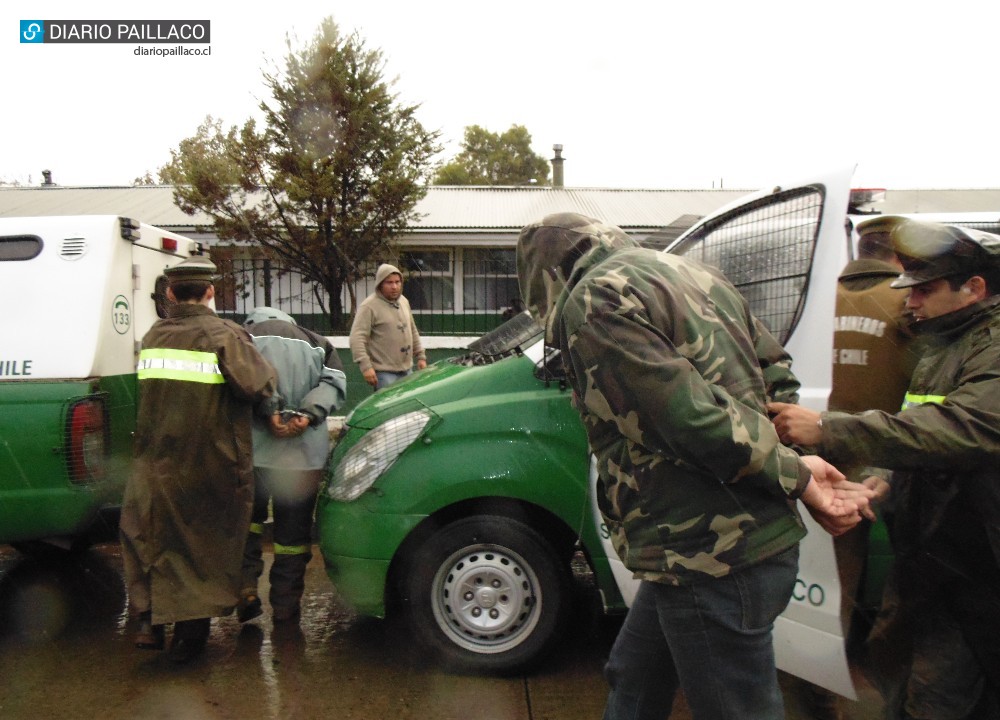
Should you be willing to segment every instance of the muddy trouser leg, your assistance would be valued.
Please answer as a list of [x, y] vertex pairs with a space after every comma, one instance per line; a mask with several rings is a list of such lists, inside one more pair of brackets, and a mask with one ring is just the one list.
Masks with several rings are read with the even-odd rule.
[[910, 608], [913, 655], [909, 673], [906, 681], [903, 717], [919, 720], [963, 720], [970, 716], [982, 695], [984, 687], [983, 673], [957, 619], [949, 605], [950, 596], [962, 591], [961, 583], [951, 581], [946, 589], [933, 589], [921, 596], [920, 586], [912, 582], [901, 587], [901, 603]]
[[256, 595], [259, 578], [263, 572], [264, 564], [262, 553], [262, 538], [263, 528], [268, 516], [268, 508], [270, 497], [270, 489], [267, 483], [266, 472], [255, 468], [255, 482], [254, 501], [251, 522], [244, 550], [242, 566], [242, 583], [241, 596]]
[[949, 597], [949, 606], [957, 621], [967, 642], [975, 657], [984, 679], [984, 692], [976, 711], [967, 716], [972, 720], [1000, 717], [1000, 582], [995, 573], [985, 569], [979, 577], [966, 579], [953, 587]]
[[306, 568], [312, 556], [312, 528], [317, 491], [322, 474], [320, 469], [277, 473], [271, 470], [272, 496], [274, 519], [274, 560], [270, 573], [270, 601], [274, 619], [285, 619], [298, 612], [303, 591]]

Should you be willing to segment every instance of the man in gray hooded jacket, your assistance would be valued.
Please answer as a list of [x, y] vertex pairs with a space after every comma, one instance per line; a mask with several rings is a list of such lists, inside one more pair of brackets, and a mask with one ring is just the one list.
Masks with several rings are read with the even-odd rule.
[[350, 333], [350, 347], [353, 359], [358, 364], [365, 381], [375, 389], [383, 388], [411, 373], [415, 362], [418, 370], [426, 368], [426, 359], [420, 336], [414, 321], [408, 300], [402, 293], [403, 282], [401, 272], [393, 265], [381, 264], [376, 271], [376, 290], [363, 301], [358, 308]]
[[769, 398], [795, 402], [799, 385], [790, 370], [790, 357], [750, 311], [745, 300], [718, 270], [681, 257], [642, 248], [620, 229], [577, 214], [553, 214], [521, 231], [516, 252], [520, 287], [527, 309], [546, 329], [546, 342], [560, 350], [598, 468], [598, 503], [620, 559], [642, 582], [604, 670], [611, 688], [604, 718], [661, 719], [670, 712], [677, 689], [682, 687], [695, 718], [784, 718], [772, 644], [771, 627], [790, 599], [797, 573], [798, 543], [805, 533], [794, 499], [801, 499], [819, 523], [834, 535], [857, 525], [873, 491], [850, 482], [819, 457], [801, 457], [781, 443], [764, 410]]
[[317, 492], [330, 447], [326, 418], [332, 410], [342, 405], [346, 396], [346, 380], [337, 352], [327, 339], [298, 325], [291, 316], [275, 308], [257, 307], [250, 312], [244, 323], [261, 355], [276, 369], [278, 390], [283, 402], [282, 423], [275, 427], [256, 421], [253, 427], [255, 490], [251, 525], [244, 552], [242, 599], [237, 609], [240, 622], [246, 622], [261, 614], [261, 602], [257, 594], [257, 582], [263, 570], [261, 539], [270, 503], [274, 513], [273, 536], [274, 560], [270, 572], [270, 602], [274, 622], [293, 621], [298, 618], [306, 568], [311, 557], [313, 513]]

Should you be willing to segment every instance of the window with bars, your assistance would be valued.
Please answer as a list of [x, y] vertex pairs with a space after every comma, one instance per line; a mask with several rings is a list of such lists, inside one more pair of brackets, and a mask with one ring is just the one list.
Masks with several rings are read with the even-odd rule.
[[[479, 335], [492, 329], [521, 309], [514, 250], [498, 248], [422, 248], [402, 250], [397, 258], [388, 259], [404, 273], [403, 293], [409, 302], [421, 334]], [[239, 321], [255, 306], [266, 305], [276, 307], [292, 314], [301, 325], [322, 332], [331, 331], [319, 298], [324, 297], [320, 288], [296, 271], [283, 268], [277, 261], [260, 257], [235, 257], [229, 248], [214, 248], [212, 256], [221, 276], [216, 285], [216, 310], [222, 316]], [[341, 298], [343, 313], [351, 310], [351, 288], [358, 302], [375, 290], [374, 279], [378, 261], [374, 261], [362, 273], [352, 288], [344, 287]]]
[[455, 306], [455, 281], [453, 265], [453, 251], [448, 249], [403, 251], [400, 255], [401, 269], [405, 272], [404, 294], [414, 311], [452, 311]]
[[718, 218], [684, 240], [673, 252], [696, 259], [719, 268], [746, 298], [752, 311], [782, 343], [786, 342], [799, 319], [804, 302], [821, 220], [824, 198], [821, 188], [809, 187], [774, 194]]
[[463, 306], [466, 311], [499, 311], [520, 303], [520, 292], [518, 283], [515, 250], [494, 248], [472, 249], [466, 248], [463, 253]]

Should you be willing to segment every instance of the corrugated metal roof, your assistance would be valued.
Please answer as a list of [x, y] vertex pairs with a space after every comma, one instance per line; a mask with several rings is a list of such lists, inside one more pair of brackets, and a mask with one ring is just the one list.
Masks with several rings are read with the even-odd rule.
[[84, 187], [11, 187], [0, 188], [0, 217], [25, 217], [59, 215], [87, 215], [94, 214], [128, 216], [146, 223], [166, 228], [189, 227], [199, 224], [207, 225], [212, 223], [207, 216], [188, 216], [173, 204], [172, 187], [165, 186]]
[[[515, 231], [553, 212], [579, 212], [628, 229], [651, 230], [675, 225], [684, 216], [703, 216], [744, 195], [751, 190], [717, 190], [625, 189], [523, 187], [432, 186], [415, 209], [422, 217], [411, 229], [416, 234], [437, 234]], [[188, 216], [175, 206], [170, 186], [74, 187], [0, 187], [0, 217], [91, 214], [125, 215], [163, 228], [184, 230], [212, 224], [204, 214]], [[1000, 189], [929, 189], [925, 190], [887, 190], [885, 201], [878, 209], [885, 213], [1000, 211]]]
[[671, 224], [683, 215], [704, 215], [750, 192], [746, 190], [655, 190], [635, 189], [456, 187], [432, 186], [416, 210], [426, 215], [416, 225], [416, 229], [503, 229], [520, 228], [555, 212], [577, 212], [626, 228], [660, 228]]
[[[668, 226], [684, 214], [704, 215], [749, 192], [745, 190], [633, 190], [578, 188], [572, 189], [433, 186], [415, 208], [422, 218], [412, 227], [416, 231], [465, 232], [518, 229], [553, 212], [579, 212], [627, 228], [658, 228]], [[150, 224], [170, 229], [210, 224], [209, 218], [201, 214], [190, 217], [174, 206], [171, 186], [83, 187], [0, 188], [0, 216], [27, 216], [105, 214], [129, 216]]]
[[885, 214], [906, 213], [987, 212], [1000, 212], [1000, 189], [915, 189], [913, 190], [887, 190], [885, 201], [878, 209]]

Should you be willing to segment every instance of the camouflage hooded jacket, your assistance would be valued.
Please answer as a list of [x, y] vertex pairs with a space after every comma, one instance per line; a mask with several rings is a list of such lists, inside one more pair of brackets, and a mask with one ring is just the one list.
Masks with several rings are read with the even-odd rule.
[[792, 547], [806, 533], [793, 499], [803, 490], [811, 474], [793, 450], [782, 446], [766, 414], [765, 402], [774, 399], [795, 403], [799, 384], [790, 371], [790, 359], [771, 334], [751, 315], [742, 295], [716, 270], [684, 258], [641, 248], [620, 229], [574, 214], [558, 214], [523, 229], [519, 240], [517, 262], [522, 294], [529, 310], [546, 328], [547, 341], [561, 351], [598, 466], [600, 481], [599, 503], [619, 556], [638, 578], [681, 585], [728, 574]]

